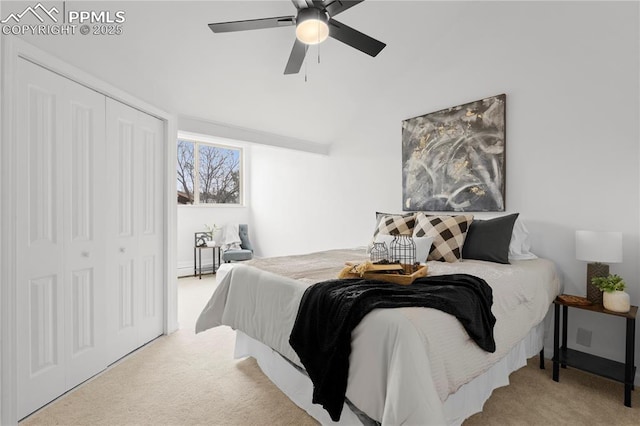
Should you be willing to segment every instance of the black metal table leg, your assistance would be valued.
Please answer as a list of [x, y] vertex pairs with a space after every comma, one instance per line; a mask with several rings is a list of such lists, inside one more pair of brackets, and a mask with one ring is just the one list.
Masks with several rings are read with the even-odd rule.
[[202, 275], [202, 258], [201, 260], [202, 254], [202, 250], [199, 250], [199, 279], [201, 279]]
[[624, 406], [631, 407], [631, 392], [634, 387], [634, 365], [635, 337], [635, 319], [627, 318], [626, 323], [626, 336], [625, 371], [625, 379]]
[[[562, 308], [563, 311], [562, 316], [562, 344], [561, 349], [566, 352], [567, 346], [567, 338], [568, 332], [567, 334], [568, 324], [568, 306], [564, 305]], [[563, 363], [562, 362], [561, 367], [567, 369], [567, 364]]]
[[195, 276], [197, 272], [196, 253], [196, 247], [194, 246], [193, 252], [194, 270], [194, 276]]
[[552, 376], [554, 381], [559, 382], [559, 347], [560, 309], [560, 305], [556, 304], [554, 306], [554, 346], [553, 365], [553, 369]]

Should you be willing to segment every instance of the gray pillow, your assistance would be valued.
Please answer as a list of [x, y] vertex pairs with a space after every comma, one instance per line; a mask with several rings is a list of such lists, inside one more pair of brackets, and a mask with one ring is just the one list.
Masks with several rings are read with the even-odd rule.
[[509, 264], [509, 247], [514, 225], [519, 213], [512, 214], [487, 220], [474, 220], [469, 228], [463, 248], [462, 253], [462, 259], [472, 259], [481, 260], [504, 264]]

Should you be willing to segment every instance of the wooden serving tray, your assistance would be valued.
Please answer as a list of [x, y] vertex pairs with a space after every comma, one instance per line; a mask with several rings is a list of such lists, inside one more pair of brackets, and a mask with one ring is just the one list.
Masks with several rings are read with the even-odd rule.
[[[381, 273], [397, 271], [404, 271], [406, 265], [402, 265], [398, 263], [390, 263], [372, 264], [370, 263], [367, 268], [369, 272], [374, 272]], [[357, 266], [359, 262], [345, 262], [345, 266]]]
[[[366, 272], [363, 278], [379, 280], [401, 285], [411, 285], [417, 278], [426, 276], [428, 271], [427, 265], [421, 265], [416, 271], [410, 274], [377, 273], [373, 272]], [[406, 267], [411, 268], [411, 265], [405, 265]]]
[[[408, 272], [413, 269], [413, 265], [401, 265], [406, 274], [375, 272], [365, 272], [362, 278], [384, 281], [400, 285], [410, 285], [418, 278], [426, 276], [428, 271], [427, 265], [420, 265], [416, 271], [410, 274]], [[349, 274], [350, 277], [355, 278], [360, 278], [359, 274]], [[397, 270], [401, 269], [396, 267]]]

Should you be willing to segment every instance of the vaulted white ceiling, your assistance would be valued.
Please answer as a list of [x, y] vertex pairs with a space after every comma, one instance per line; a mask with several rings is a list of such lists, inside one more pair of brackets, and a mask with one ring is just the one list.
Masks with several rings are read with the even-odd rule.
[[[388, 44], [375, 59], [331, 38], [317, 48], [310, 48], [300, 74], [284, 76], [283, 71], [295, 38], [295, 27], [288, 27], [213, 35], [207, 23], [290, 15], [296, 14], [292, 1], [106, 1], [66, 2], [67, 10], [123, 10], [127, 14], [122, 35], [26, 36], [27, 41], [93, 75], [158, 107], [181, 116], [192, 117], [322, 143], [330, 143], [349, 127], [354, 118], [368, 109], [392, 99], [396, 102], [414, 86], [447, 70], [447, 59], [456, 56], [454, 46], [447, 46], [448, 35], [455, 31], [459, 15], [464, 14], [465, 2], [393, 1], [368, 0], [340, 14], [336, 19]], [[21, 9], [34, 2], [3, 2], [2, 13]]]

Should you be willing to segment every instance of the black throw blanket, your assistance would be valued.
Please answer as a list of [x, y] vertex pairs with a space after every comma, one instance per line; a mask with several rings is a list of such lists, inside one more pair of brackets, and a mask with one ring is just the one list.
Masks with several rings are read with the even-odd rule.
[[351, 333], [365, 315], [374, 309], [408, 307], [413, 306], [434, 308], [455, 316], [461, 323], [471, 338], [483, 349], [489, 352], [495, 352], [493, 329], [496, 320], [491, 311], [492, 301], [492, 290], [484, 280], [468, 274], [453, 274], [418, 278], [410, 287], [378, 281], [359, 279], [331, 280], [310, 286], [303, 295], [289, 342], [298, 355], [314, 385], [313, 403], [322, 404], [334, 421], [339, 421], [346, 393], [351, 347]]

